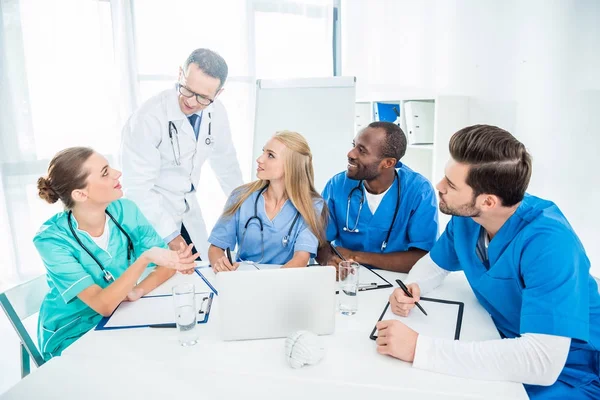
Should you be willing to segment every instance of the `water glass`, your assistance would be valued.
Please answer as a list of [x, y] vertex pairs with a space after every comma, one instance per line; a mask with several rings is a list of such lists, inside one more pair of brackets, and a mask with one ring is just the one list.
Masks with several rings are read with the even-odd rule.
[[339, 310], [344, 315], [354, 315], [358, 309], [358, 301], [357, 297], [359, 285], [359, 270], [360, 264], [352, 261], [343, 261], [339, 263], [338, 275], [339, 277]]
[[173, 287], [172, 291], [175, 309], [175, 321], [178, 329], [179, 341], [182, 346], [192, 346], [196, 344], [198, 339], [197, 320], [197, 312], [195, 294], [195, 288], [193, 284], [181, 284]]

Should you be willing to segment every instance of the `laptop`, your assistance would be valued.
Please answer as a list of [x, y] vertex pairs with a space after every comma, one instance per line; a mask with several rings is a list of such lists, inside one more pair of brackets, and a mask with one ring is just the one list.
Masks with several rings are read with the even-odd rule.
[[319, 335], [332, 334], [335, 328], [336, 298], [336, 277], [335, 268], [330, 266], [318, 267], [271, 269], [267, 270], [219, 272], [216, 279], [219, 290], [218, 301], [221, 336], [223, 340], [238, 340], [286, 337], [297, 330], [307, 330]]

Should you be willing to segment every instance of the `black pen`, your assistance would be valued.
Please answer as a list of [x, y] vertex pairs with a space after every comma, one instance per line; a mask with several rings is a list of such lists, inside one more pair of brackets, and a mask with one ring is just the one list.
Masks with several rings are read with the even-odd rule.
[[[412, 294], [410, 293], [408, 289], [400, 279], [396, 279], [396, 281], [400, 287], [405, 293], [408, 297], [413, 298]], [[421, 305], [417, 302], [415, 302], [415, 304], [426, 316], [428, 315]]]
[[153, 328], [176, 328], [176, 324], [174, 323], [165, 323], [161, 324], [153, 324], [148, 326], [148, 327]]
[[226, 250], [226, 254], [229, 261], [232, 266], [233, 266], [233, 261], [231, 256], [231, 252], [229, 247], [227, 247]]
[[334, 245], [330, 242], [329, 243], [330, 247], [332, 250], [341, 260], [346, 261], [346, 260], [339, 252]]

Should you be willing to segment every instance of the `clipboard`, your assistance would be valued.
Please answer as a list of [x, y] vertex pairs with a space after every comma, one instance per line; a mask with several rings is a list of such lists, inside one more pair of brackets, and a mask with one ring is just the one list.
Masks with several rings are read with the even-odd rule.
[[[362, 264], [360, 264], [361, 268], [360, 267], [359, 284], [359, 291], [366, 291], [393, 287], [393, 285], [374, 270], [373, 268], [365, 266]], [[370, 274], [365, 277], [363, 272], [361, 272], [365, 270], [370, 271]], [[373, 287], [369, 283], [374, 283], [377, 284]], [[369, 278], [371, 274], [376, 275], [372, 278]], [[336, 294], [339, 294], [339, 290], [336, 290]]]
[[[142, 297], [134, 302], [122, 302], [113, 312], [110, 317], [103, 317], [94, 330], [110, 330], [144, 328], [158, 325], [167, 326], [174, 325], [175, 321], [172, 298], [172, 295], [157, 295]], [[205, 293], [196, 293], [196, 304], [198, 311], [197, 323], [202, 324], [208, 322], [214, 294], [207, 292]]]
[[[374, 275], [374, 278], [364, 277], [364, 272], [359, 279], [363, 281], [359, 283], [359, 291], [363, 291], [388, 288], [393, 287], [393, 285], [379, 274], [372, 268], [361, 265], [362, 269], [370, 271], [369, 277], [370, 276]], [[210, 266], [206, 267], [196, 268], [195, 271], [212, 291], [218, 296], [218, 291], [215, 287], [216, 283], [216, 275]], [[255, 270], [279, 268], [282, 266], [280, 265], [275, 265], [259, 264], [255, 265], [249, 266], [247, 270]], [[364, 285], [370, 283], [376, 283], [376, 287], [367, 287], [361, 288], [360, 285]], [[316, 266], [320, 266], [320, 264], [310, 264], [306, 267]], [[336, 294], [338, 294], [340, 290], [336, 290]]]
[[[464, 303], [455, 301], [445, 300], [425, 297], [421, 297], [419, 302], [426, 310], [429, 315], [425, 316], [421, 311], [415, 308], [411, 311], [408, 317], [403, 317], [393, 314], [390, 309], [390, 303], [388, 302], [377, 322], [386, 319], [393, 319], [398, 320], [418, 332], [432, 337], [443, 338], [454, 340], [459, 340], [460, 336], [464, 309]], [[377, 329], [375, 325], [370, 335], [370, 339], [377, 340]]]
[[[218, 292], [214, 285], [216, 280], [216, 275], [212, 269], [212, 268], [209, 264], [208, 267], [196, 268], [195, 269], [196, 275], [197, 273], [200, 277], [213, 292], [216, 295], [218, 295]], [[206, 271], [208, 276], [208, 277], [203, 274], [202, 271]]]

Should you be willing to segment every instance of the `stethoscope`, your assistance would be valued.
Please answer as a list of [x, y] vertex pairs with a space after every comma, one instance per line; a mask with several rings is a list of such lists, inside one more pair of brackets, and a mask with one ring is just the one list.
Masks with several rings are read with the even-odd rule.
[[[346, 220], [345, 227], [343, 227], [344, 232], [354, 233], [358, 233], [359, 231], [358, 227], [360, 215], [363, 206], [364, 200], [364, 193], [363, 189], [364, 185], [362, 180], [360, 180], [357, 186], [353, 188], [350, 192], [348, 196], [347, 205]], [[397, 199], [394, 213], [393, 218], [389, 226], [386, 237], [381, 246], [381, 253], [386, 249], [391, 233], [393, 227], [399, 210], [400, 201], [401, 197], [401, 189], [400, 180], [398, 174], [396, 170], [394, 170], [395, 175], [394, 179], [398, 181], [397, 194]], [[352, 196], [355, 191], [359, 191], [361, 196], [356, 220], [355, 221], [354, 227], [350, 229], [348, 225], [350, 208]]]
[[[71, 232], [74, 237], [78, 243], [85, 251], [96, 263], [102, 271], [104, 280], [108, 283], [111, 283], [115, 280], [113, 275], [109, 271], [105, 269], [101, 263], [81, 241], [72, 225], [71, 218], [72, 220], [72, 211], [68, 211], [68, 224]], [[126, 236], [127, 240], [127, 259], [128, 265], [130, 265], [132, 256], [134, 253], [134, 248], [133, 243], [130, 237], [127, 233], [111, 214], [107, 209], [105, 212], [110, 218], [118, 229]]]
[[[263, 223], [262, 219], [258, 216], [257, 209], [258, 201], [264, 191], [268, 188], [268, 184], [260, 190], [254, 202], [254, 215], [249, 218], [246, 222], [244, 226], [244, 232], [241, 239], [239, 249], [239, 253], [240, 255], [242, 250], [249, 224], [254, 220], [257, 220], [260, 228], [261, 238], [261, 259], [255, 262], [260, 263], [264, 257], [264, 244], [263, 227]], [[291, 235], [294, 227], [298, 219], [299, 219], [300, 213], [297, 211], [295, 216], [289, 229], [286, 235], [282, 239], [282, 245], [285, 249], [289, 244]]]
[[[180, 149], [180, 145], [178, 137], [178, 131], [173, 121], [169, 121], [169, 127], [168, 125], [170, 143], [171, 143], [174, 160], [177, 166], [181, 165], [180, 160], [181, 154]], [[210, 146], [214, 145], [214, 140], [212, 136], [211, 127], [212, 117], [210, 112], [207, 112], [209, 120], [208, 125], [208, 134], [204, 141], [205, 145]]]

